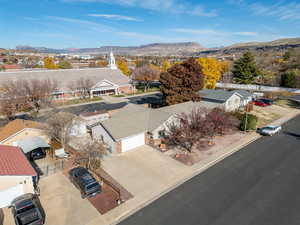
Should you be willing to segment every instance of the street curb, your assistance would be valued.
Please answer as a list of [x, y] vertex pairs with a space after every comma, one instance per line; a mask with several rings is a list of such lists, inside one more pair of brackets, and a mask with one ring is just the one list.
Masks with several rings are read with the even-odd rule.
[[[221, 155], [217, 158], [209, 162], [196, 170], [189, 175], [189, 176], [185, 177], [172, 186], [168, 188], [159, 194], [153, 197], [140, 205], [136, 208], [132, 210], [126, 212], [118, 218], [115, 222], [111, 223], [111, 225], [116, 225], [137, 212], [141, 209], [147, 206], [164, 195], [175, 189], [189, 180], [205, 171], [211, 167], [215, 165], [226, 158], [232, 155], [240, 150], [244, 147], [254, 142], [260, 138], [262, 136], [258, 134], [254, 134], [256, 135], [248, 141], [239, 145], [235, 147], [231, 150]], [[275, 121], [274, 120], [274, 124], [276, 122], [279, 124], [283, 124], [299, 115], [299, 113], [296, 114], [291, 116], [286, 116], [288, 117], [284, 120], [281, 118]], [[279, 122], [276, 121], [281, 121]]]

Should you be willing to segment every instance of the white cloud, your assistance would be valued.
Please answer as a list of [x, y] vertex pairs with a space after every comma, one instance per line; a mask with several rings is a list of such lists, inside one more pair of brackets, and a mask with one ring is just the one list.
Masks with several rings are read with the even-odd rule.
[[120, 15], [114, 14], [90, 14], [87, 16], [96, 17], [100, 17], [108, 19], [120, 20], [131, 21], [142, 22], [143, 20], [133, 17]]
[[60, 1], [67, 2], [96, 2], [119, 5], [127, 7], [134, 7], [148, 9], [155, 11], [164, 11], [172, 13], [185, 14], [196, 16], [210, 17], [214, 17], [218, 15], [216, 10], [207, 10], [201, 5], [193, 5], [189, 3], [186, 3], [186, 1], [172, 0], [62, 0]]
[[84, 27], [86, 29], [88, 29], [96, 31], [109, 32], [113, 31], [113, 28], [108, 26], [103, 25], [101, 24], [86, 20], [77, 19], [65, 17], [49, 16], [48, 17], [48, 18], [59, 21], [74, 24]]
[[243, 36], [258, 36], [258, 33], [254, 32], [235, 32], [232, 34], [236, 35]]
[[259, 2], [251, 3], [246, 2], [246, 0], [229, 0], [229, 3], [238, 5], [251, 10], [255, 15], [265, 16], [269, 16], [277, 18], [280, 20], [300, 20], [300, 4], [299, 2], [295, 2], [283, 0], [277, 1], [276, 4], [271, 4], [273, 5], [260, 3]]
[[175, 28], [177, 29], [172, 29], [170, 30], [178, 33], [182, 33], [198, 35], [211, 35], [228, 36], [256, 36], [259, 35], [255, 32], [244, 31], [240, 32], [231, 32], [221, 31], [210, 29], [193, 29], [179, 28]]

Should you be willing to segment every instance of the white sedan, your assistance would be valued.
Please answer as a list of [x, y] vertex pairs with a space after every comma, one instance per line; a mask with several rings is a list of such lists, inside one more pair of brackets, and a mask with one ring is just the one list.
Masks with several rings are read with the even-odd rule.
[[275, 134], [280, 132], [282, 129], [282, 127], [280, 126], [270, 126], [272, 125], [260, 128], [257, 129], [257, 132], [263, 135], [266, 135], [271, 136]]

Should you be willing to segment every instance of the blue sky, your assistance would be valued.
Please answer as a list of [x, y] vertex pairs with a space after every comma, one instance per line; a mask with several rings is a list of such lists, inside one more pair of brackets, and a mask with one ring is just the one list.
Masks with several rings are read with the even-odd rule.
[[0, 47], [13, 48], [17, 45], [43, 46], [52, 48], [91, 47], [96, 47], [107, 45], [131, 46], [159, 42], [176, 42], [195, 41], [206, 47], [224, 46], [239, 42], [260, 41], [266, 41], [288, 37], [300, 37], [300, 1], [276, 0], [255, 1], [245, 0], [227, 0], [221, 1], [201, 0], [95, 0], [0, 0]]

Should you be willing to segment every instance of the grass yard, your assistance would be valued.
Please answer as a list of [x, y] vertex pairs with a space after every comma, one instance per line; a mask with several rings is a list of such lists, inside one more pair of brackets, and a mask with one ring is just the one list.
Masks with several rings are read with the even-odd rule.
[[57, 103], [56, 106], [74, 105], [78, 104], [87, 103], [94, 102], [102, 100], [104, 100], [100, 97], [93, 97], [95, 98], [90, 99], [92, 98], [79, 99], [75, 99], [64, 101], [66, 102]]
[[265, 126], [266, 125], [271, 123], [271, 122], [276, 120], [280, 118], [285, 115], [288, 111], [287, 109], [280, 106], [275, 105], [267, 107], [262, 107], [254, 106], [254, 110], [250, 113], [257, 116], [258, 118], [258, 122], [257, 127]]

